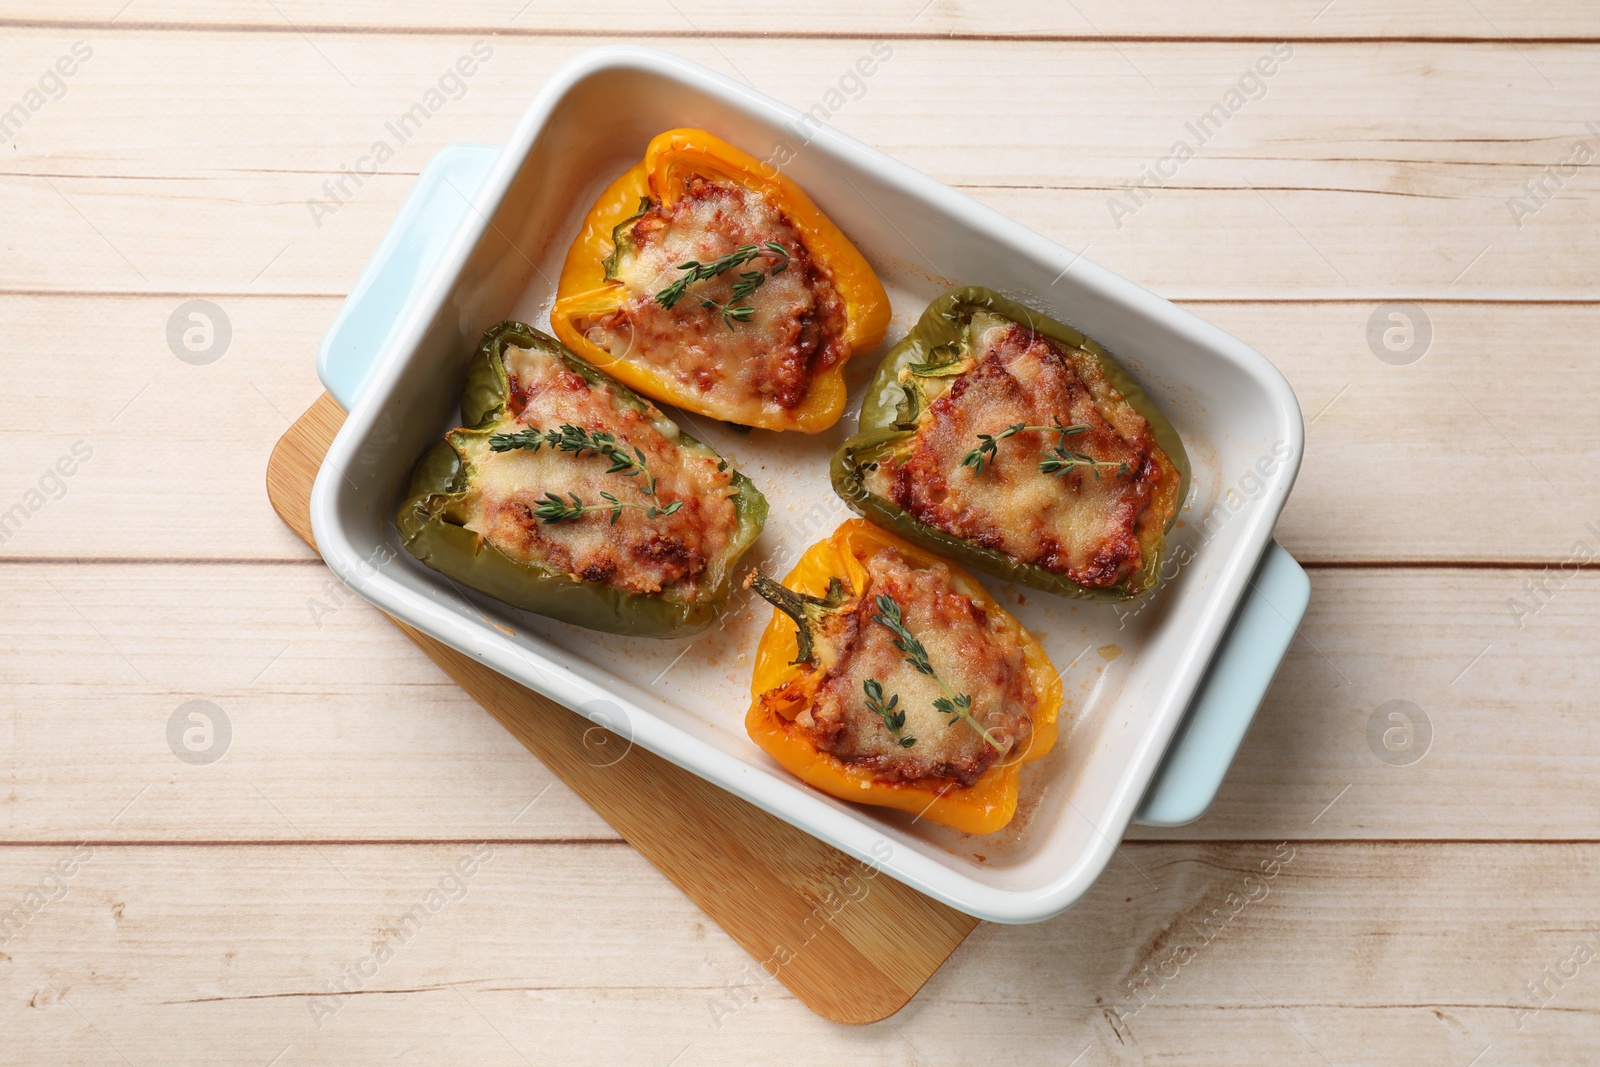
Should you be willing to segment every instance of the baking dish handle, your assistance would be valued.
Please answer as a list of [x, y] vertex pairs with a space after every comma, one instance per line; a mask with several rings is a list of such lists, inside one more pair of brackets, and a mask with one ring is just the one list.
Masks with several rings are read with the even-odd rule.
[[316, 363], [321, 382], [346, 411], [351, 410], [374, 365], [447, 246], [470, 209], [470, 198], [480, 189], [501, 149], [496, 145], [456, 144], [443, 147], [427, 164], [324, 337]]
[[1137, 825], [1175, 827], [1197, 820], [1212, 802], [1310, 603], [1309, 577], [1288, 552], [1274, 541], [1269, 543], [1244, 597], [1135, 817]]

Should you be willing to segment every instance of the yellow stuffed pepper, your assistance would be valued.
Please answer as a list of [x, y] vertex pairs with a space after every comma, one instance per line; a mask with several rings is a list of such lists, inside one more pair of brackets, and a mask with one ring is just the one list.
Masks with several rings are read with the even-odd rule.
[[563, 267], [551, 316], [552, 331], [579, 356], [645, 396], [720, 420], [765, 429], [817, 432], [835, 424], [845, 407], [844, 365], [852, 356], [874, 349], [884, 337], [890, 311], [886, 292], [861, 254], [795, 183], [755, 158], [700, 129], [677, 129], [653, 138], [642, 160], [611, 184], [590, 211]]
[[971, 833], [992, 833], [1010, 823], [1017, 806], [1022, 764], [1043, 757], [1055, 745], [1062, 692], [1060, 679], [1039, 643], [966, 572], [865, 521], [851, 520], [808, 550], [782, 584], [756, 571], [745, 582], [777, 609], [758, 646], [746, 727], [751, 738], [786, 770], [824, 793], [858, 803], [893, 808]]

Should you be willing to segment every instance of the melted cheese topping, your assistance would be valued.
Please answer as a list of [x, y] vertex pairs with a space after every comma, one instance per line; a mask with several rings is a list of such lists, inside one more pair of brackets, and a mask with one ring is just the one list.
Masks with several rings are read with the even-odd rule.
[[[852, 609], [825, 616], [824, 632], [817, 636], [817, 655], [825, 673], [811, 705], [796, 718], [796, 724], [810, 733], [819, 747], [844, 762], [870, 767], [879, 778], [896, 782], [948, 777], [968, 786], [1029, 739], [1038, 698], [1028, 674], [1016, 624], [991, 615], [952, 585], [949, 569], [941, 564], [924, 569], [911, 568], [895, 551], [884, 548], [864, 562], [869, 584]], [[972, 697], [971, 713], [1002, 746], [997, 751], [969, 723], [938, 711], [933, 702], [946, 694], [936, 679], [914, 669], [895, 645], [895, 633], [874, 619], [877, 595], [888, 592], [899, 603], [906, 628], [924, 645], [937, 677], [954, 692]], [[867, 705], [863, 685], [870, 678], [881, 683], [884, 703], [897, 695], [906, 720], [898, 738]], [[898, 743], [905, 736], [916, 739], [909, 747]]]
[[[841, 339], [846, 323], [843, 303], [821, 266], [811, 259], [798, 232], [778, 206], [760, 192], [695, 178], [671, 208], [655, 205], [631, 225], [631, 249], [622, 252], [616, 275], [627, 293], [620, 308], [587, 326], [588, 339], [616, 357], [646, 362], [666, 372], [681, 386], [716, 401], [734, 420], [776, 415], [804, 402], [814, 377], [848, 358], [848, 347]], [[772, 240], [790, 253], [790, 265], [775, 276], [770, 272], [780, 259], [763, 257], [715, 277], [695, 282], [672, 309], [664, 308], [654, 297], [685, 275], [679, 265], [690, 260], [708, 264], [748, 244], [762, 245]], [[735, 299], [731, 290], [743, 274], [760, 270], [766, 280], [749, 296]], [[703, 306], [705, 299], [726, 306], [751, 306], [755, 311], [747, 321], [726, 322], [720, 308]]]
[[[1176, 471], [1156, 443], [1146, 420], [1106, 381], [1097, 360], [1087, 352], [1062, 349], [1043, 336], [995, 315], [974, 315], [967, 350], [975, 365], [957, 378], [917, 379], [932, 398], [909, 445], [867, 473], [867, 489], [892, 500], [927, 525], [1066, 577], [1085, 587], [1114, 586], [1144, 564], [1142, 542], [1151, 531], [1163, 531], [1175, 505], [1170, 491], [1160, 491]], [[1062, 439], [1054, 432], [1024, 431], [999, 442], [981, 473], [962, 463], [982, 434], [997, 435], [1012, 425], [1053, 426], [1057, 422], [1086, 429]], [[1040, 471], [1040, 462], [1062, 444], [1068, 450], [1100, 462], [1057, 474]]]
[[[511, 387], [507, 415], [487, 432], [457, 431], [450, 437], [472, 473], [462, 505], [464, 525], [515, 560], [542, 563], [579, 581], [605, 583], [634, 594], [665, 594], [686, 601], [710, 590], [721, 577], [720, 558], [739, 525], [730, 471], [718, 470], [719, 460], [707, 452], [685, 449], [655, 408], [642, 412], [617, 398], [608, 385], [594, 386], [546, 352], [511, 347], [504, 354]], [[648, 474], [656, 479], [656, 502], [660, 508], [681, 500], [678, 512], [649, 520], [643, 510], [626, 507], [613, 525], [609, 508], [552, 524], [536, 518], [534, 511], [548, 492], [569, 501], [574, 493], [587, 504], [603, 504], [602, 491], [628, 503], [650, 504], [644, 475], [607, 474], [611, 462], [603, 456], [558, 451], [546, 444], [538, 450], [491, 451], [489, 436], [532, 428], [546, 430], [568, 425], [612, 434], [631, 454], [636, 447], [645, 454]]]

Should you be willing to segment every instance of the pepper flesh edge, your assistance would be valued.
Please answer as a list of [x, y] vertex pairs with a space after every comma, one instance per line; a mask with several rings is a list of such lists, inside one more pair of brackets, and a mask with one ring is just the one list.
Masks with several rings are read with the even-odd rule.
[[[852, 357], [879, 346], [887, 329], [891, 310], [885, 290], [863, 256], [793, 181], [752, 156], [702, 130], [676, 128], [652, 139], [643, 160], [618, 177], [602, 194], [591, 209], [564, 262], [551, 315], [552, 330], [561, 341], [585, 360], [645, 395], [712, 418], [727, 419], [727, 412], [713, 400], [686, 388], [649, 365], [614, 355], [589, 340], [578, 325], [583, 319], [619, 308], [625, 288], [619, 283], [607, 281], [604, 261], [614, 248], [613, 231], [619, 223], [638, 212], [641, 197], [669, 205], [676, 202], [680, 183], [674, 179], [686, 172], [719, 178], [765, 194], [782, 209], [801, 235], [810, 256], [824, 268], [845, 306], [846, 324], [844, 335]], [[814, 378], [804, 400], [794, 410], [750, 421], [759, 428], [817, 433], [835, 424], [844, 411], [847, 390], [843, 376], [847, 359]]]
[[797, 592], [821, 596], [832, 577], [843, 577], [855, 596], [863, 593], [867, 575], [862, 561], [881, 547], [893, 548], [914, 568], [943, 563], [950, 568], [952, 586], [988, 612], [1016, 624], [1029, 678], [1039, 699], [1027, 751], [1022, 757], [991, 768], [970, 787], [947, 779], [923, 779], [906, 783], [884, 783], [868, 769], [851, 765], [819, 749], [790, 719], [765, 705], [761, 696], [810, 673], [806, 666], [793, 664], [797, 649], [796, 624], [776, 609], [758, 645], [752, 681], [752, 704], [745, 718], [750, 738], [788, 772], [825, 793], [847, 801], [897, 809], [970, 833], [987, 834], [1003, 828], [1014, 817], [1020, 789], [1021, 764], [1039, 759], [1052, 750], [1057, 739], [1063, 685], [1042, 647], [971, 575], [946, 561], [864, 520], [847, 520], [827, 539], [809, 547], [782, 583]]

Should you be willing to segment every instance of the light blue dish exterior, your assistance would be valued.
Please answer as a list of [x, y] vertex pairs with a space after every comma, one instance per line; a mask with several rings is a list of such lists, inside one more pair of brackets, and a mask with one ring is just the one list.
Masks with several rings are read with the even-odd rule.
[[[1271, 542], [1251, 581], [1251, 591], [1239, 608], [1133, 820], [1142, 825], [1173, 827], [1197, 820], [1211, 804], [1309, 604], [1310, 584], [1305, 572], [1284, 548]], [[443, 147], [429, 162], [325, 336], [318, 355], [318, 373], [324, 385], [346, 410], [352, 409], [375, 363], [408, 308], [424, 287], [500, 151], [496, 146], [460, 144]]]
[[1141, 825], [1175, 827], [1197, 820], [1212, 802], [1309, 605], [1310, 583], [1306, 573], [1287, 551], [1274, 541], [1268, 545], [1245, 597], [1134, 818]]
[[347, 412], [352, 409], [376, 362], [429, 277], [470, 208], [471, 199], [481, 187], [500, 150], [498, 146], [459, 144], [445, 147], [429, 161], [323, 339], [317, 358], [317, 372], [324, 385]]

